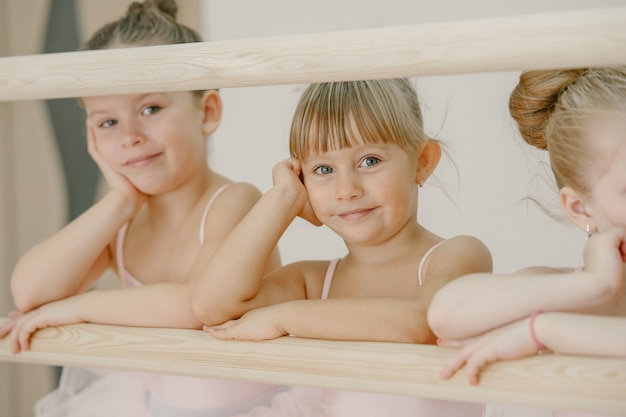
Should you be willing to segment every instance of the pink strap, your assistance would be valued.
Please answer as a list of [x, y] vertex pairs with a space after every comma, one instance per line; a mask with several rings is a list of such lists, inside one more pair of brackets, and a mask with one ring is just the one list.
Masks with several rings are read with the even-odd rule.
[[339, 262], [340, 258], [336, 258], [331, 261], [328, 267], [325, 277], [323, 285], [323, 290], [321, 298], [322, 300], [326, 300], [328, 297], [331, 285], [336, 267]]
[[422, 258], [418, 267], [418, 281], [420, 286], [422, 286], [424, 280], [423, 277], [422, 273], [423, 271], [428, 265], [429, 256], [442, 244], [447, 240], [443, 240], [434, 245], [426, 252]]
[[225, 184], [218, 189], [212, 196], [209, 200], [205, 208], [201, 219], [199, 235], [200, 239], [201, 246], [204, 242], [205, 223], [208, 213], [211, 206], [220, 193], [227, 188], [231, 184]]

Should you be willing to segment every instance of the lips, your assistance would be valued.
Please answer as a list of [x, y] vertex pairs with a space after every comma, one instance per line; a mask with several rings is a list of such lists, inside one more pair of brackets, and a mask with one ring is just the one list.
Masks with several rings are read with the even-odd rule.
[[344, 220], [357, 220], [361, 219], [365, 217], [373, 211], [373, 209], [354, 209], [356, 210], [352, 210], [344, 212], [338, 215]]
[[140, 168], [148, 165], [156, 159], [162, 154], [160, 153], [154, 153], [156, 154], [142, 155], [128, 159], [124, 165], [129, 167]]

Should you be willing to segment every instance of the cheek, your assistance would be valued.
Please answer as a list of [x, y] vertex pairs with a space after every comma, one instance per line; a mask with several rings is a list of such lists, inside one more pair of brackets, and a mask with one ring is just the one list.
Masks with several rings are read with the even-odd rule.
[[391, 178], [382, 180], [378, 183], [373, 185], [372, 190], [376, 190], [377, 199], [382, 202], [384, 202], [399, 210], [405, 210], [407, 205], [410, 205], [412, 201], [416, 200], [416, 193], [417, 187], [414, 183]]
[[309, 184], [307, 187], [307, 195], [311, 206], [316, 215], [321, 215], [325, 210], [326, 205], [325, 202], [330, 201], [328, 194], [330, 187], [326, 187], [315, 184], [316, 185]]
[[112, 164], [116, 162], [116, 158], [115, 160], [117, 146], [115, 145], [114, 141], [110, 140], [104, 140], [101, 138], [96, 137], [95, 141], [99, 154], [104, 161], [109, 164]]

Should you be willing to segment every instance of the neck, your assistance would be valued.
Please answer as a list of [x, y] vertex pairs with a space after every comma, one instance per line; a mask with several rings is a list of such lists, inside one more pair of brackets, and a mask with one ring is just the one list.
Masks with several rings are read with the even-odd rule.
[[163, 224], [178, 223], [185, 218], [200, 204], [204, 203], [208, 193], [212, 193], [224, 179], [207, 168], [203, 175], [197, 175], [191, 180], [169, 191], [162, 194], [148, 196], [145, 206], [148, 222], [155, 224]]
[[414, 254], [425, 246], [430, 247], [439, 239], [434, 234], [424, 228], [416, 222], [414, 217], [397, 233], [385, 241], [370, 245], [353, 243], [345, 241], [348, 250], [348, 254], [346, 260], [364, 265], [379, 265], [387, 263], [402, 261], [410, 257], [414, 257]]

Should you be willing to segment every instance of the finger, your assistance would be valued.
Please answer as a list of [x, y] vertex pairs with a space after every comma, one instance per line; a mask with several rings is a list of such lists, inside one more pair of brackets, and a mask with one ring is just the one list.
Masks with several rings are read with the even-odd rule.
[[21, 311], [17, 310], [15, 311], [10, 311], [8, 314], [8, 318], [11, 319], [16, 319], [22, 315]]
[[231, 329], [230, 327], [228, 328], [215, 328], [210, 331], [209, 334], [218, 339], [226, 340], [235, 339], [232, 335]]
[[462, 349], [455, 354], [452, 358], [440, 372], [438, 376], [442, 379], [448, 379], [452, 377], [466, 362], [467, 358], [472, 354], [472, 350], [468, 349]]
[[[37, 331], [40, 327], [37, 325], [35, 320], [28, 320], [20, 329], [18, 338], [21, 350], [26, 351], [30, 350], [30, 340], [33, 333]], [[43, 328], [48, 326], [40, 326]]]
[[472, 356], [468, 358], [465, 368], [470, 385], [477, 385], [479, 382], [479, 375], [482, 369], [488, 364], [498, 359], [487, 353], [483, 350], [477, 350]]
[[0, 339], [4, 338], [6, 336], [11, 333], [12, 329], [15, 327], [16, 321], [13, 319], [9, 319], [0, 326]]
[[21, 326], [21, 325], [25, 318], [21, 318], [23, 319], [17, 322], [16, 322], [10, 334], [9, 335], [9, 340], [8, 338], [10, 349], [12, 354], [16, 354], [19, 353], [20, 349], [20, 345], [18, 339], [19, 333]]

